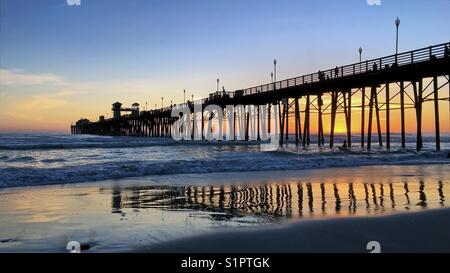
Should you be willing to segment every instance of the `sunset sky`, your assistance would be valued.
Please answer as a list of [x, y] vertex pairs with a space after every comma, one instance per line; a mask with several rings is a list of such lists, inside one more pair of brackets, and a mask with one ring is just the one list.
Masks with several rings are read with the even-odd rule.
[[[182, 102], [185, 88], [187, 99], [204, 97], [216, 89], [216, 77], [227, 90], [240, 89], [269, 82], [274, 58], [278, 59], [277, 80], [285, 79], [359, 61], [358, 48], [363, 46], [363, 60], [395, 53], [395, 28], [394, 21], [397, 16], [401, 18], [399, 52], [450, 41], [450, 23], [448, 17], [450, 0], [421, 1], [403, 0], [382, 0], [380, 5], [368, 5], [366, 0], [325, 1], [321, 0], [302, 1], [234, 0], [179, 0], [81, 0], [81, 6], [69, 6], [65, 0], [0, 0], [0, 132], [48, 131], [55, 132], [67, 132], [71, 123], [83, 117], [96, 120], [99, 115], [111, 116], [111, 104], [117, 100], [129, 106], [135, 101], [148, 108], [161, 107], [161, 96], [166, 104]], [[427, 103], [424, 110], [424, 132], [432, 132], [434, 128], [432, 103]], [[442, 133], [450, 132], [448, 103], [441, 102]], [[359, 115], [354, 113], [355, 131], [359, 130]], [[394, 117], [392, 131], [399, 131], [398, 122]], [[338, 129], [344, 126], [343, 120], [338, 118]], [[414, 131], [415, 122], [406, 129]], [[413, 118], [413, 111], [407, 118]]]

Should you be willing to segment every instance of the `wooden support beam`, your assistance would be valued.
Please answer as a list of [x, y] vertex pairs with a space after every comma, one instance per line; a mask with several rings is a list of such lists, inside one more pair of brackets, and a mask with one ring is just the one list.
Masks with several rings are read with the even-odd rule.
[[160, 116], [157, 120], [158, 124], [157, 125], [157, 137], [161, 137], [162, 133], [161, 123], [161, 119]]
[[317, 98], [318, 104], [318, 145], [320, 146], [324, 145], [324, 136], [323, 127], [322, 108], [323, 103], [322, 98], [322, 94], [319, 94]]
[[143, 120], [144, 136], [147, 137], [148, 137], [148, 120], [144, 119], [146, 120]]
[[404, 83], [402, 80], [400, 83], [400, 97], [401, 123], [401, 144], [402, 148], [404, 148], [406, 147], [405, 128], [405, 117], [404, 98], [405, 91], [404, 88]]
[[200, 113], [201, 115], [201, 135], [200, 135], [202, 140], [204, 140], [205, 139], [204, 134], [204, 119], [203, 106], [200, 108], [202, 108]]
[[250, 114], [250, 110], [249, 108], [246, 114], [246, 119], [245, 134], [245, 140], [248, 141], [249, 139], [249, 128]]
[[310, 143], [310, 114], [311, 104], [310, 99], [310, 95], [307, 95], [307, 125], [305, 125], [307, 129], [307, 135], [305, 136], [306, 140], [306, 143], [309, 147]]
[[[279, 115], [280, 133], [280, 137], [279, 142], [280, 140], [280, 146], [283, 146], [284, 136], [284, 126], [285, 116], [285, 112], [284, 107], [282, 111], [282, 109], [280, 105], [280, 102], [278, 102], [279, 108]], [[284, 106], [285, 108], [284, 104], [283, 102], [283, 108]]]
[[134, 124], [134, 128], [135, 132], [134, 131], [134, 136], [139, 136], [139, 121], [137, 120], [133, 120]]
[[389, 150], [390, 146], [390, 93], [389, 84], [388, 82], [385, 86], [386, 98], [386, 103], [385, 101], [386, 107], [386, 146]]
[[[258, 141], [262, 140], [260, 138], [260, 107], [258, 104], [257, 109], [257, 141]], [[222, 128], [219, 129], [222, 130]]]
[[338, 96], [338, 92], [336, 91], [332, 91], [331, 97], [332, 95], [331, 110], [331, 117], [330, 136], [330, 147], [333, 147], [334, 143], [334, 134], [336, 115], [337, 102]]
[[286, 140], [286, 144], [288, 144], [289, 127], [289, 98], [286, 98], [286, 108], [285, 106], [286, 115], [285, 113], [286, 119], [285, 129], [286, 131], [285, 136]]
[[310, 95], [307, 95], [306, 98], [305, 114], [303, 138], [303, 147], [305, 147], [307, 145], [309, 145], [309, 129], [310, 111]]
[[234, 137], [233, 135], [235, 142], [237, 139], [236, 134], [237, 136], [236, 129], [236, 121], [237, 123], [236, 118], [236, 111], [234, 111], [233, 116], [234, 116], [233, 127], [234, 127], [233, 131]]
[[419, 90], [417, 90], [417, 84], [415, 81], [411, 83], [413, 87], [414, 99], [414, 106], [416, 113], [416, 126], [417, 130], [416, 137], [416, 150], [420, 150], [422, 147], [422, 132], [421, 134], [422, 123], [422, 80], [420, 80], [419, 85]]
[[368, 125], [367, 144], [367, 149], [370, 150], [371, 148], [371, 140], [372, 134], [371, 136], [372, 130], [372, 119], [373, 113], [374, 97], [374, 93], [376, 93], [376, 87], [372, 85], [371, 89], [369, 105], [369, 114]]
[[[282, 130], [281, 131], [282, 119], [283, 110], [281, 106], [281, 102], [279, 101], [277, 102], [278, 106], [278, 121], [280, 131], [280, 135], [283, 135], [284, 133], [284, 129]], [[277, 118], [277, 117], [273, 117], [276, 118]]]
[[299, 97], [299, 105], [298, 120], [299, 140], [302, 140], [304, 136], [303, 136], [301, 117], [301, 111], [300, 107], [301, 97]]
[[299, 144], [299, 111], [299, 103], [298, 98], [295, 98], [295, 131], [295, 143], [297, 147]]
[[271, 129], [271, 104], [269, 101], [268, 108], [268, 113], [267, 111], [268, 115], [268, 133], [270, 137]]
[[438, 84], [437, 77], [435, 76], [433, 77], [434, 91], [434, 102], [435, 122], [435, 131], [436, 145], [436, 149], [439, 150], [440, 150], [440, 133], [439, 114], [439, 107]]
[[196, 121], [196, 114], [194, 111], [191, 115], [192, 117], [192, 121], [191, 136], [191, 140], [194, 140], [195, 138], [195, 129], [196, 123], [195, 125]]
[[156, 124], [157, 122], [155, 118], [153, 118], [152, 121], [152, 137], [156, 137]]
[[347, 137], [348, 138], [347, 141], [348, 147], [351, 147], [352, 143], [351, 130], [351, 125], [352, 109], [351, 111], [352, 105], [352, 93], [350, 88], [348, 91], [348, 112], [347, 110], [348, 118], [348, 123], [347, 132], [348, 130]]
[[362, 93], [361, 112], [361, 137], [360, 142], [361, 140], [361, 147], [364, 147], [365, 131], [364, 133], [365, 127], [365, 87], [363, 87], [361, 93]]
[[343, 94], [344, 111], [346, 124], [347, 138], [347, 144], [350, 148], [351, 144], [351, 109], [350, 111], [351, 103], [351, 89], [350, 92], [349, 91], [347, 95], [345, 91]]
[[382, 140], [381, 123], [379, 109], [378, 98], [378, 94], [376, 89], [375, 87], [374, 98], [376, 114], [377, 126], [378, 138], [379, 146], [382, 147]]
[[163, 125], [164, 133], [163, 137], [167, 137], [167, 118], [163, 118]]

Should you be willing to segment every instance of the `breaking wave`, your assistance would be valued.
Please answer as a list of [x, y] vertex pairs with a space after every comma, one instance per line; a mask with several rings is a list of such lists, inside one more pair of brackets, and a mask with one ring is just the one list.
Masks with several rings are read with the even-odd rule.
[[232, 172], [280, 170], [295, 170], [338, 167], [363, 166], [370, 165], [441, 164], [449, 164], [450, 160], [446, 158], [447, 152], [430, 150], [418, 152], [412, 149], [392, 151], [390, 152], [383, 150], [369, 152], [364, 150], [342, 151], [336, 148], [312, 152], [283, 150], [274, 152], [257, 152], [249, 151], [217, 153], [215, 157], [200, 157], [196, 159], [188, 158], [184, 160], [182, 156], [168, 160], [136, 160], [95, 162], [87, 164], [65, 165], [54, 167], [41, 166], [37, 167], [30, 166], [18, 167], [0, 167], [0, 187], [11, 187], [50, 184], [59, 184], [105, 180], [154, 175], [160, 175], [194, 173]]

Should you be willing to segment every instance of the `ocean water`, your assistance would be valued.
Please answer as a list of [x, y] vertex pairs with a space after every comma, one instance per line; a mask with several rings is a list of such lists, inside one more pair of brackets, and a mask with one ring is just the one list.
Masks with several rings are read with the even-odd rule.
[[[354, 136], [352, 149], [346, 150], [318, 146], [313, 144], [306, 148], [296, 146], [292, 143], [275, 151], [263, 151], [257, 142], [236, 142], [230, 141], [198, 142], [188, 141], [178, 142], [171, 139], [57, 134], [0, 134], [0, 188], [53, 184], [61, 184], [119, 179], [152, 175], [187, 174], [200, 174], [218, 172], [263, 171], [280, 170], [298, 170], [337, 167], [380, 165], [401, 165], [444, 164], [450, 161], [446, 158], [449, 148], [449, 137], [442, 137], [442, 151], [435, 151], [434, 137], [424, 137], [424, 150], [416, 152], [413, 135], [407, 137], [408, 146], [405, 150], [399, 147], [399, 135], [392, 136], [392, 149], [380, 148], [374, 138], [372, 151], [360, 147], [358, 137]], [[344, 136], [338, 136], [336, 140], [338, 144], [343, 142]]]
[[[274, 227], [308, 219], [386, 215], [396, 213], [418, 212], [429, 209], [448, 208], [450, 191], [450, 161], [447, 157], [449, 147], [448, 138], [443, 138], [442, 151], [435, 151], [433, 137], [426, 137], [423, 151], [415, 151], [414, 137], [408, 136], [408, 149], [400, 149], [398, 135], [393, 136], [393, 146], [389, 151], [374, 144], [371, 152], [359, 147], [358, 138], [354, 137], [354, 147], [348, 150], [311, 145], [307, 148], [297, 147], [292, 143], [275, 151], [266, 151], [256, 142], [177, 142], [170, 139], [56, 134], [2, 134], [0, 140], [0, 252], [65, 252], [68, 241], [78, 241], [90, 252], [113, 252], [150, 250], [168, 242], [189, 237], [220, 232], [249, 230]], [[335, 143], [342, 143], [344, 138], [340, 135]]]

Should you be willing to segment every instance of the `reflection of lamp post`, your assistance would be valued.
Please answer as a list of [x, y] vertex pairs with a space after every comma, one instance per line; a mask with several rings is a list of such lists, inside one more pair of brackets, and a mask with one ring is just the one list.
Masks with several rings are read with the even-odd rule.
[[361, 66], [362, 56], [362, 52], [363, 50], [361, 46], [358, 51], [359, 51], [359, 60], [360, 74], [361, 72]]
[[400, 23], [400, 19], [397, 17], [396, 21], [395, 19], [396, 31], [396, 54], [395, 59], [397, 64], [398, 45], [398, 32]]
[[183, 93], [184, 91], [184, 103], [186, 103], [186, 95], [185, 97], [186, 93], [186, 90], [184, 89]]
[[219, 90], [219, 78], [217, 78], [217, 93]]
[[276, 67], [277, 61], [275, 58], [273, 62], [274, 64], [274, 82], [276, 82]]

